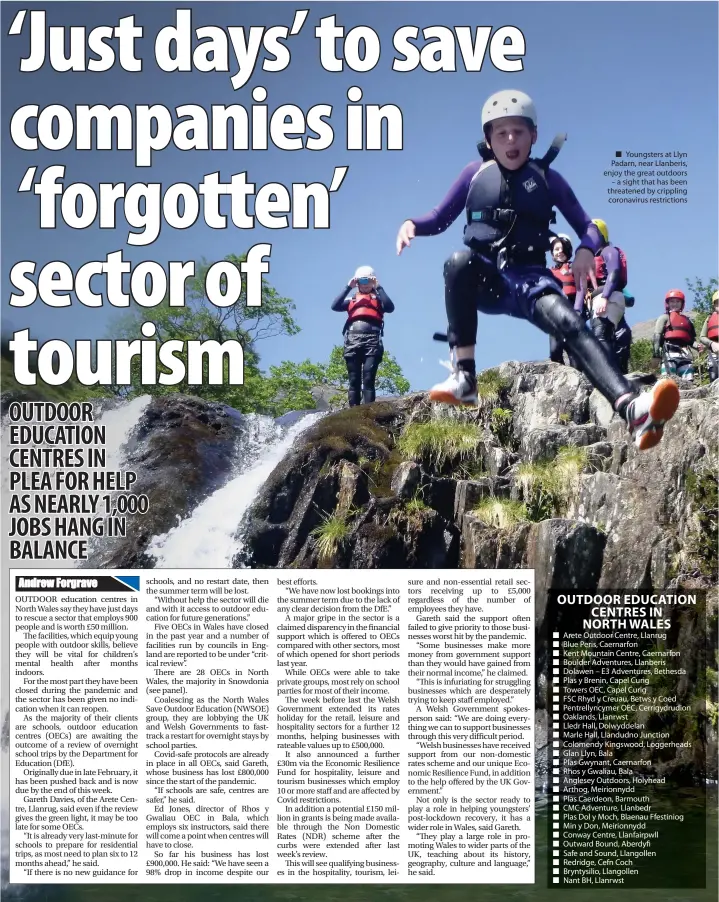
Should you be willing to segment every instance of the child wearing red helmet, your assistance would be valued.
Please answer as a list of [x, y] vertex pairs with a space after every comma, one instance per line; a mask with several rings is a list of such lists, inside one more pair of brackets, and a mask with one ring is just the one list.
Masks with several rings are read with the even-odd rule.
[[662, 359], [661, 375], [675, 376], [690, 383], [694, 377], [694, 368], [691, 349], [696, 341], [696, 332], [692, 320], [683, 312], [685, 304], [685, 295], [680, 289], [672, 289], [664, 296], [665, 313], [657, 319], [654, 330], [653, 343], [654, 357]]

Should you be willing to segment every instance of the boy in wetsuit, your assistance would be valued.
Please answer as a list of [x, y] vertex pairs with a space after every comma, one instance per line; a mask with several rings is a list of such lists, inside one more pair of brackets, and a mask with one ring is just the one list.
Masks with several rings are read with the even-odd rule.
[[397, 237], [398, 255], [416, 236], [440, 234], [465, 210], [464, 250], [454, 254], [444, 263], [445, 299], [454, 367], [450, 377], [430, 390], [430, 399], [451, 404], [477, 403], [475, 351], [478, 310], [491, 315], [503, 314], [525, 319], [566, 344], [588, 378], [625, 420], [640, 450], [650, 449], [661, 440], [664, 424], [675, 414], [679, 401], [678, 387], [670, 380], [661, 380], [649, 391], [639, 395], [563, 296], [561, 286], [544, 265], [554, 205], [558, 208], [581, 240], [572, 265], [576, 285], [587, 285], [595, 254], [602, 244], [600, 232], [588, 217], [565, 180], [544, 161], [529, 160], [531, 149], [537, 139], [537, 115], [532, 99], [522, 92], [510, 89], [493, 94], [483, 106], [482, 124], [491, 159], [479, 160], [465, 167], [441, 204], [425, 216], [403, 222]]

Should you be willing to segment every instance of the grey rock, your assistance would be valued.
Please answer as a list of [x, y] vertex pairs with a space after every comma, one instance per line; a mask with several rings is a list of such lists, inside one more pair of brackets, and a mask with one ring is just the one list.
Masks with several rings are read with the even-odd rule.
[[369, 500], [368, 481], [367, 474], [355, 464], [343, 459], [338, 466], [338, 483], [336, 511], [339, 515], [347, 516], [352, 510], [361, 506]]
[[484, 466], [489, 475], [494, 477], [498, 477], [506, 473], [510, 465], [512, 458], [511, 453], [506, 449], [496, 445], [490, 444], [486, 444], [484, 454]]
[[413, 461], [404, 461], [399, 466], [392, 477], [391, 484], [391, 491], [399, 498], [410, 500], [415, 494], [420, 485], [421, 475], [421, 469], [419, 465]]
[[597, 425], [604, 427], [608, 426], [616, 415], [612, 404], [606, 399], [595, 389], [589, 397], [589, 410], [592, 421]]
[[474, 480], [457, 480], [454, 506], [454, 519], [458, 522], [465, 513], [472, 510], [483, 499], [491, 497], [505, 497], [508, 493], [508, 480], [505, 478], [484, 477]]
[[427, 503], [444, 518], [449, 521], [453, 520], [454, 514], [454, 507], [457, 485], [457, 480], [449, 478], [431, 478], [425, 489], [424, 493]]
[[[541, 631], [546, 613], [550, 591], [581, 592], [593, 592], [596, 588], [601, 575], [606, 536], [591, 525], [569, 519], [553, 519], [532, 524], [527, 544], [526, 566], [535, 570], [535, 612], [537, 629]], [[556, 617], [555, 622], [561, 622], [561, 617]]]
[[530, 523], [520, 523], [508, 529], [500, 529], [486, 524], [475, 514], [465, 513], [462, 521], [461, 558], [461, 567], [470, 569], [522, 568], [524, 559], [527, 536], [530, 530]]
[[514, 414], [515, 432], [519, 426], [523, 432], [556, 426], [587, 423], [589, 416], [588, 404], [591, 386], [580, 372], [570, 367], [552, 363], [531, 365], [523, 370], [515, 381], [510, 396]]
[[602, 441], [606, 436], [605, 429], [594, 424], [584, 424], [577, 426], [561, 426], [527, 430], [521, 432], [519, 453], [522, 459], [531, 462], [554, 457], [563, 446], [587, 446]]

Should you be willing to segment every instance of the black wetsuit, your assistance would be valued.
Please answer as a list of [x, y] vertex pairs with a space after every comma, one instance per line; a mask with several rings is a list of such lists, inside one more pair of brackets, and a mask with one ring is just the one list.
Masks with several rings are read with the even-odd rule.
[[616, 357], [621, 373], [625, 375], [629, 372], [630, 355], [632, 340], [632, 332], [625, 318], [623, 316], [616, 328], [614, 337]]
[[[625, 402], [636, 393], [618, 369], [616, 359], [609, 356], [592, 332], [585, 327], [585, 321], [571, 306], [549, 272], [538, 266], [508, 269], [500, 273], [483, 258], [470, 250], [456, 252], [446, 261], [444, 269], [446, 305], [450, 327], [450, 343], [459, 346], [473, 344], [476, 339], [477, 309], [487, 313], [506, 312], [511, 304], [511, 315], [527, 319], [547, 334], [554, 337], [566, 347], [573, 365], [580, 369], [613, 405], [624, 396]], [[491, 309], [496, 300], [497, 308]]]
[[[382, 340], [383, 327], [371, 318], [360, 317], [345, 324], [344, 355], [348, 371], [349, 386], [348, 391], [349, 406], [355, 406], [361, 403], [372, 403], [375, 399], [375, 382], [377, 371], [382, 360], [384, 351]], [[347, 296], [352, 287], [348, 284], [332, 303], [332, 310], [339, 312], [347, 312], [351, 299]], [[377, 286], [373, 292], [381, 305], [383, 314], [394, 312], [394, 304], [381, 286]]]

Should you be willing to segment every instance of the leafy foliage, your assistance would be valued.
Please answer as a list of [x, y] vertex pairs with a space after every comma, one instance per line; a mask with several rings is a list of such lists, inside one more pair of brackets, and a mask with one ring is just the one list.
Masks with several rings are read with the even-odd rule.
[[[207, 400], [226, 403], [244, 412], [264, 410], [270, 399], [271, 391], [259, 369], [259, 356], [255, 346], [256, 342], [281, 335], [291, 336], [300, 331], [292, 315], [295, 305], [289, 298], [282, 297], [263, 277], [261, 289], [261, 307], [247, 307], [244, 279], [241, 296], [235, 304], [221, 309], [210, 303], [205, 290], [205, 280], [210, 264], [204, 259], [197, 268], [197, 276], [187, 284], [184, 307], [170, 306], [168, 297], [148, 315], [147, 311], [137, 308], [121, 319], [113, 329], [113, 338], [133, 340], [141, 337], [141, 324], [150, 318], [155, 327], [155, 340], [159, 343], [179, 340], [186, 348], [173, 355], [187, 366], [186, 342], [193, 341], [237, 342], [242, 346], [244, 359], [244, 385], [229, 384], [228, 360], [224, 360], [224, 377], [222, 385], [207, 385], [208, 363], [206, 358], [203, 367], [203, 384], [189, 384], [186, 378], [176, 385], [143, 385], [139, 361], [134, 361], [131, 386], [115, 385], [113, 390], [122, 396], [142, 394], [160, 395], [176, 392], [189, 393]], [[225, 261], [239, 268], [246, 259], [245, 254], [226, 256]], [[168, 368], [158, 365], [158, 373], [170, 373]], [[225, 289], [227, 280], [221, 280], [221, 289]]]
[[649, 339], [639, 339], [632, 342], [630, 349], [630, 360], [629, 369], [633, 372], [642, 372], [644, 373], [656, 371], [659, 367], [659, 362], [653, 358], [653, 342]]
[[[713, 307], [712, 300], [712, 296], [719, 286], [719, 280], [712, 278], [705, 284], [699, 277], [694, 279], [686, 279], [685, 281], [692, 296], [691, 301], [691, 309], [707, 316], [712, 312]], [[700, 326], [696, 329], [699, 331]]]
[[706, 320], [713, 310], [712, 296], [719, 286], [719, 282], [716, 278], [712, 278], [705, 284], [699, 277], [692, 280], [688, 279], [685, 280], [691, 295], [691, 309], [696, 312], [694, 320], [697, 336], [700, 334]]
[[[276, 392], [278, 409], [287, 410], [312, 409], [316, 406], [311, 390], [324, 387], [328, 389], [327, 400], [334, 407], [343, 406], [347, 401], [348, 375], [342, 346], [334, 346], [327, 364], [317, 364], [307, 360], [300, 363], [285, 361], [279, 366], [271, 366], [269, 377], [272, 387]], [[393, 356], [385, 352], [384, 357], [378, 369], [375, 384], [378, 395], [399, 395], [409, 391], [409, 383], [403, 375], [401, 368]]]

